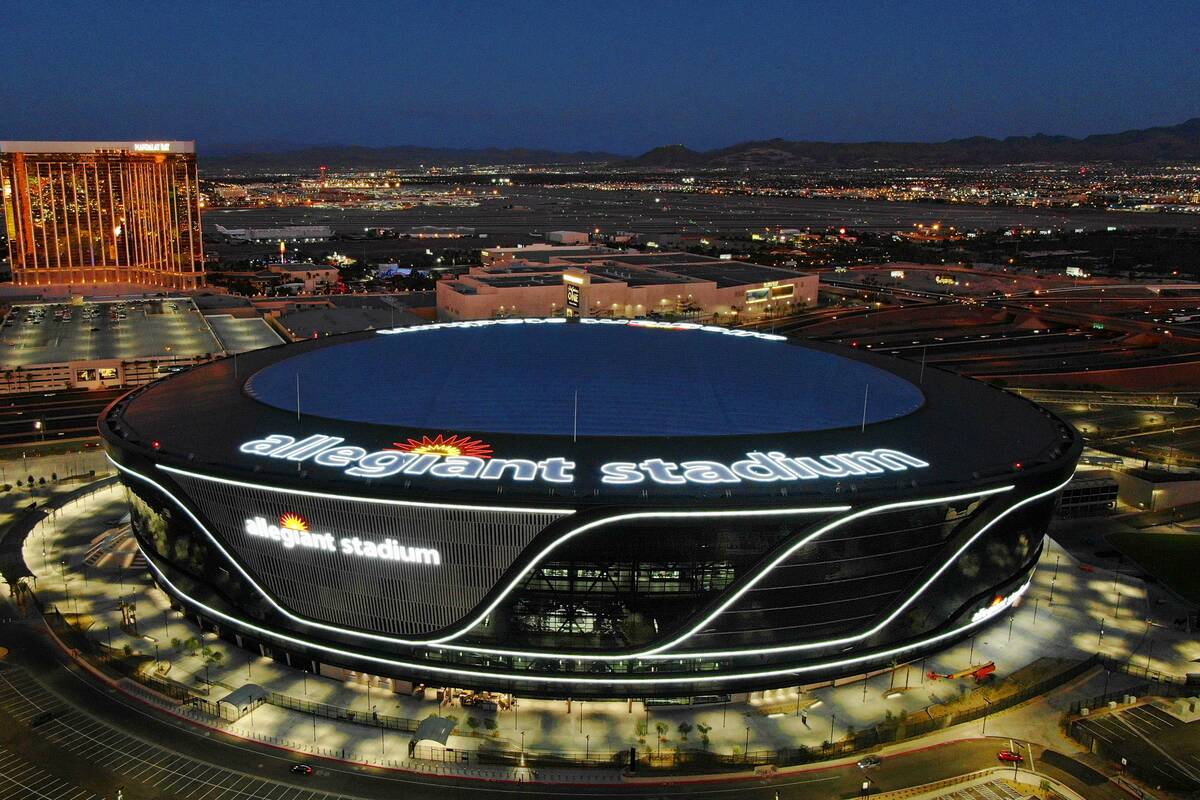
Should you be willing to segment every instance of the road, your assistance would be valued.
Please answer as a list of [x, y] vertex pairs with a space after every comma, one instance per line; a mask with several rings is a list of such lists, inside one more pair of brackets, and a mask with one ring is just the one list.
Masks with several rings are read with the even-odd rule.
[[[103, 409], [127, 389], [117, 389], [91, 392], [70, 392], [66, 391], [12, 395], [0, 398], [0, 445], [51, 443], [58, 439], [71, 439], [96, 435], [96, 420]], [[39, 421], [43, 427], [37, 428]]]

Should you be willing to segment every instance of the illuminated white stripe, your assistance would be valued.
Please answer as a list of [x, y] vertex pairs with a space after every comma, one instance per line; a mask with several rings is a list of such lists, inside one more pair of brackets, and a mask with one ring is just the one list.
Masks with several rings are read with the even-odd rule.
[[[762, 580], [766, 575], [798, 550], [826, 533], [861, 517], [898, 509], [940, 504], [1010, 491], [1013, 485], [950, 496], [910, 501], [902, 501], [862, 510], [833, 521], [797, 541], [759, 571], [742, 587], [727, 598], [704, 619], [673, 640], [645, 651], [628, 655], [583, 654], [575, 653], [542, 653], [537, 657], [603, 661], [615, 661], [636, 658], [662, 660], [678, 658], [699, 657], [690, 653], [673, 655], [662, 651], [679, 644], [697, 633]], [[835, 645], [864, 638], [874, 631], [847, 639], [831, 640], [785, 646], [779, 649], [811, 649]], [[499, 655], [524, 655], [516, 651], [473, 646], [465, 649]], [[726, 651], [724, 655], [756, 655], [774, 650], [753, 648], [739, 651]], [[432, 640], [430, 644], [439, 644], [455, 639], [469, 631], [469, 629], [440, 640]], [[631, 514], [610, 518], [617, 520], [639, 515]], [[687, 514], [705, 512], [678, 512]]]
[[760, 655], [848, 644], [867, 638], [879, 632], [892, 622], [935, 582], [966, 550], [995, 524], [1012, 512], [1026, 505], [1054, 494], [1071, 482], [1069, 477], [1066, 481], [1051, 489], [1029, 497], [1010, 506], [991, 520], [972, 536], [931, 576], [912, 594], [886, 617], [867, 631], [834, 640], [759, 648], [752, 650], [716, 651], [679, 653], [672, 655], [661, 653], [664, 649], [678, 644], [693, 635], [730, 605], [725, 604], [688, 633], [640, 657], [654, 659], [694, 657], [699, 658], [713, 658], [743, 655]]
[[[447, 641], [455, 636], [435, 640], [421, 639], [406, 639], [339, 627], [311, 620], [293, 613], [282, 605], [251, 576], [185, 504], [158, 482], [108, 457], [109, 461], [119, 470], [151, 485], [175, 503], [256, 591], [281, 614], [294, 622], [330, 632], [396, 645], [421, 646]], [[756, 516], [837, 512], [848, 510], [848, 506], [770, 510], [757, 510], [710, 512], [642, 512], [635, 514], [621, 515], [591, 522], [568, 531], [546, 547], [531, 564], [531, 568], [561, 543], [585, 531], [616, 520], [629, 518], [671, 516]], [[304, 491], [270, 487], [188, 472], [158, 465], [161, 469], [179, 472], [198, 479], [285, 493], [293, 492], [308, 493]], [[517, 587], [527, 570], [516, 576], [500, 596], [472, 622], [466, 626], [465, 631], [479, 623], [508, 594]], [[319, 496], [336, 499], [354, 499], [368, 502], [368, 498], [347, 498], [337, 495], [322, 495], [315, 492]], [[537, 653], [523, 653], [524, 657], [537, 658], [546, 657]], [[377, 502], [407, 502], [381, 500]]]
[[295, 494], [326, 499], [343, 500], [355, 502], [413, 507], [479, 511], [492, 511], [506, 513], [530, 513], [553, 514], [564, 516], [574, 513], [574, 509], [500, 506], [460, 504], [364, 497], [327, 493], [265, 485], [201, 474], [156, 463], [156, 469], [201, 480], [277, 493]]
[[[319, 623], [294, 614], [282, 606], [237, 563], [207, 528], [173, 495], [158, 483], [110, 459], [116, 467], [150, 483], [180, 506], [256, 590], [286, 617], [305, 625], [372, 640], [411, 646], [439, 646], [446, 649], [528, 658], [554, 658], [613, 662], [633, 659], [654, 660], [750, 656], [814, 649], [853, 643], [878, 633], [907, 608], [984, 533], [1008, 514], [1025, 505], [1059, 491], [1070, 479], [1051, 489], [1025, 499], [1008, 508], [980, 529], [917, 590], [883, 620], [865, 632], [838, 639], [738, 650], [675, 654], [664, 652], [695, 635], [797, 550], [825, 533], [861, 517], [904, 508], [935, 505], [1011, 491], [1014, 485], [949, 496], [891, 503], [859, 511], [830, 523], [793, 544], [701, 621], [673, 640], [643, 652], [624, 655], [592, 653], [557, 653], [518, 651], [469, 645], [447, 644], [464, 635], [481, 622], [517, 587], [529, 570], [522, 571], [497, 598], [471, 622], [457, 632], [439, 639], [407, 640]], [[690, 511], [632, 512], [589, 522], [567, 532], [546, 547], [531, 563], [531, 570], [564, 541], [587, 531], [613, 522], [649, 518], [746, 517], [817, 513], [833, 513], [849, 510], [849, 505], [816, 508], [736, 510], [730, 511]], [[204, 475], [157, 464], [160, 469], [199, 479], [284, 493], [296, 493], [334, 499], [349, 499], [367, 502], [414, 504], [418, 501], [376, 500], [273, 487]], [[435, 507], [439, 504], [423, 503]]]
[[[850, 510], [850, 505], [806, 508], [715, 511], [675, 511], [633, 512], [611, 516], [584, 524], [564, 534], [558, 539], [551, 543], [530, 562], [532, 569], [542, 562], [549, 554], [563, 542], [589, 530], [616, 522], [639, 519], [783, 516], [799, 514], [834, 513]], [[501, 593], [470, 623], [457, 632], [441, 638], [427, 641], [432, 645], [438, 645], [458, 639], [484, 620], [520, 583], [528, 569], [515, 578], [505, 590]], [[583, 654], [523, 653], [526, 657], [604, 660], [621, 660], [637, 656], [597, 656]], [[505, 652], [505, 654], [519, 655], [515, 652], [501, 651], [491, 651], [472, 645], [455, 648], [483, 652]]]
[[907, 645], [873, 653], [814, 664], [737, 673], [720, 671], [686, 677], [662, 678], [626, 678], [615, 676], [605, 678], [556, 676], [530, 676], [519, 670], [509, 673], [497, 673], [416, 663], [358, 653], [309, 641], [260, 627], [217, 610], [193, 598], [173, 584], [147, 554], [146, 561], [159, 580], [177, 596], [214, 617], [266, 637], [338, 656], [379, 664], [396, 669], [421, 671], [488, 680], [547, 684], [638, 685], [700, 684], [799, 674], [821, 670], [853, 666], [868, 661], [874, 661], [909, 652], [964, 634], [990, 620], [970, 622], [952, 630]]

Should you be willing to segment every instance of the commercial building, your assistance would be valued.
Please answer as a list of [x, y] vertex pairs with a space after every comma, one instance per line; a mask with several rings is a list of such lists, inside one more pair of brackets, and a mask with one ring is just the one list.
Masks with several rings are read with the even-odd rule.
[[522, 246], [489, 248], [481, 251], [481, 260], [484, 267], [517, 260], [528, 261], [532, 260], [545, 261], [556, 256], [571, 255], [583, 255], [618, 252], [618, 251], [595, 245], [564, 245], [543, 243]]
[[327, 225], [308, 225], [286, 226], [271, 228], [227, 228], [219, 224], [215, 226], [218, 233], [230, 241], [239, 242], [314, 242], [325, 241], [333, 237], [333, 229]]
[[785, 269], [686, 253], [627, 253], [590, 249], [579, 252], [561, 252], [573, 248], [530, 249], [519, 257], [494, 258], [454, 279], [437, 283], [439, 320], [473, 320], [510, 317], [565, 315], [614, 318], [663, 317], [715, 317], [724, 320], [748, 319], [814, 305], [818, 298], [818, 276]]
[[1130, 469], [1113, 472], [1113, 476], [1118, 484], [1121, 501], [1134, 508], [1149, 511], [1160, 511], [1200, 503], [1200, 475], [1193, 473], [1175, 473], [1146, 469]]
[[295, 263], [285, 263], [269, 263], [266, 268], [271, 272], [282, 276], [283, 280], [282, 286], [292, 287], [299, 292], [309, 294], [333, 288], [340, 281], [340, 274], [337, 268], [313, 264]]
[[590, 240], [590, 234], [584, 231], [577, 231], [560, 230], [546, 232], [544, 237], [547, 242], [570, 245], [574, 245], [587, 244]]
[[54, 142], [0, 141], [0, 178], [14, 283], [25, 286], [64, 285], [82, 293], [97, 285], [130, 284], [187, 291], [204, 285], [204, 260], [200, 227], [200, 211], [194, 142]]
[[1082, 441], [1072, 429], [1035, 404], [977, 382], [904, 361], [755, 331], [645, 320], [537, 318], [424, 325], [314, 339], [207, 364], [135, 391], [106, 410], [100, 432], [128, 490], [133, 529], [155, 580], [203, 628], [280, 662], [331, 675], [347, 669], [404, 681], [558, 697], [686, 697], [812, 683], [910, 661], [979, 630], [1019, 600], [1040, 557], [1056, 497], [1073, 472]]

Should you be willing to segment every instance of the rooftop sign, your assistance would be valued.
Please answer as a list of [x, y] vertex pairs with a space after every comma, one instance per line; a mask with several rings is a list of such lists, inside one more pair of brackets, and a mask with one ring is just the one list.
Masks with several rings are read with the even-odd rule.
[[[493, 458], [490, 446], [466, 437], [409, 440], [390, 449], [370, 451], [362, 447], [344, 444], [342, 437], [315, 434], [298, 441], [290, 435], [273, 434], [243, 443], [238, 449], [245, 454], [337, 469], [350, 476], [377, 480], [397, 475], [453, 480], [511, 481], [568, 484], [575, 482], [576, 462], [562, 456], [536, 460], [521, 458]], [[670, 461], [660, 458], [609, 462], [599, 465], [598, 473], [601, 483], [623, 487], [646, 482], [674, 486], [790, 482], [875, 475], [928, 467], [929, 463], [903, 452], [886, 448], [814, 456], [791, 456], [779, 451], [753, 451], [731, 463], [709, 460]]]
[[138, 153], [195, 153], [195, 145], [194, 141], [0, 141], [0, 152], [11, 153], [46, 154], [71, 153], [92, 153], [98, 151], [128, 151]]

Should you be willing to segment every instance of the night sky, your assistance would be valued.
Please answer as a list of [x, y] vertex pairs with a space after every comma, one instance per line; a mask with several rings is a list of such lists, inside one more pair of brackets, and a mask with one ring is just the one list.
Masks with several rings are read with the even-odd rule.
[[934, 140], [972, 135], [1085, 134], [1177, 123], [1200, 113], [1200, 2], [1133, 2], [945, 3], [488, 2], [480, 3], [106, 3], [15, 2], [0, 9], [6, 68], [0, 87], [0, 139], [197, 138], [202, 153], [247, 145], [396, 144], [455, 147], [511, 146], [634, 153], [673, 142], [704, 150], [751, 139]]

